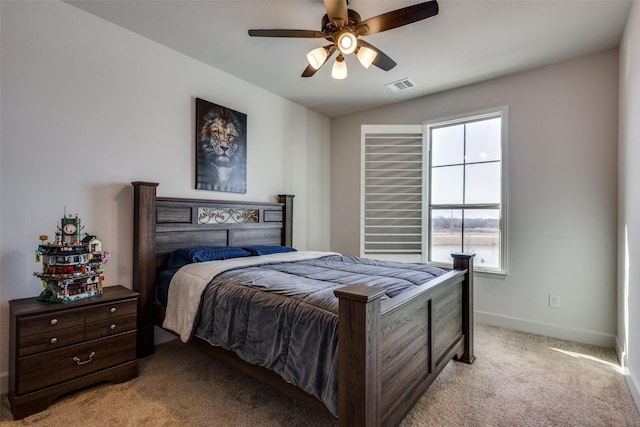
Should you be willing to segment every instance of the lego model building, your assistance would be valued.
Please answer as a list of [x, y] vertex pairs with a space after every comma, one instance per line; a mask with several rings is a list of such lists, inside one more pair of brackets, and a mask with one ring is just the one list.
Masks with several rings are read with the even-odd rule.
[[40, 239], [44, 244], [39, 245], [36, 254], [36, 261], [42, 261], [42, 271], [33, 274], [41, 279], [44, 289], [38, 297], [39, 300], [55, 302], [67, 302], [103, 294], [103, 273], [102, 264], [108, 260], [108, 252], [102, 252], [101, 242], [96, 236], [88, 235], [81, 240], [82, 230], [80, 218], [66, 215], [62, 218], [56, 234], [55, 242], [44, 243], [49, 237], [41, 234]]

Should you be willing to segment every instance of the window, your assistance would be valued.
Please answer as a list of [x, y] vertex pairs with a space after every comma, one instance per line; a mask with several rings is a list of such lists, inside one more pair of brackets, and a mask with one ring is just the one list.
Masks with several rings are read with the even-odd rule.
[[450, 263], [450, 253], [458, 251], [476, 253], [475, 265], [481, 270], [501, 272], [505, 271], [503, 188], [503, 122], [507, 111], [500, 111], [452, 120], [427, 124], [427, 141], [429, 148], [429, 180], [430, 186], [429, 205], [428, 260], [437, 263]]
[[422, 126], [363, 126], [362, 211], [361, 254], [368, 257], [413, 262], [424, 262], [451, 265], [451, 252], [476, 252], [475, 264], [478, 271], [506, 273], [505, 161], [507, 108], [503, 107], [488, 112], [426, 123]]

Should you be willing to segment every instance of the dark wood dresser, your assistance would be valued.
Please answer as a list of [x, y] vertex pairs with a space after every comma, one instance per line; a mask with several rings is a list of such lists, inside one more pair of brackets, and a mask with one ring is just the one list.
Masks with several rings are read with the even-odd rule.
[[48, 408], [56, 398], [66, 393], [104, 381], [123, 382], [136, 377], [138, 372], [136, 353], [137, 293], [122, 286], [105, 287], [103, 295], [63, 304], [37, 301], [35, 297], [10, 301], [10, 340], [9, 399], [15, 421]]

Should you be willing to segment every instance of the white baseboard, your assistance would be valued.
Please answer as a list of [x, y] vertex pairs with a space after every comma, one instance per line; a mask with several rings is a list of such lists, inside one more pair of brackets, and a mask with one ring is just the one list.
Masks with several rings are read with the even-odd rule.
[[616, 338], [614, 335], [593, 331], [568, 327], [519, 318], [478, 311], [474, 311], [475, 320], [489, 325], [507, 328], [529, 333], [578, 342], [608, 348], [616, 348]]
[[633, 371], [629, 370], [629, 374], [624, 376], [626, 380], [634, 401], [639, 411], [640, 409], [640, 384]]
[[629, 369], [629, 364], [625, 349], [623, 345], [617, 337], [616, 339], [616, 352], [620, 363], [623, 368], [623, 372], [629, 389], [633, 399], [639, 411], [640, 411], [640, 383], [637, 378], [635, 373], [630, 367]]
[[626, 355], [625, 351], [624, 346], [620, 341], [618, 337], [616, 337], [615, 344], [615, 350], [618, 360], [624, 369], [627, 365]]

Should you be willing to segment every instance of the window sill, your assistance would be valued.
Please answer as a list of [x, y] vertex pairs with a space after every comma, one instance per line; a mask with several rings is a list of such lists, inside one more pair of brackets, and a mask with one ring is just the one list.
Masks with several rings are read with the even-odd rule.
[[498, 279], [505, 280], [508, 274], [507, 272], [499, 271], [491, 271], [481, 270], [475, 269], [474, 274], [478, 276], [483, 277], [494, 279]]
[[[506, 271], [495, 271], [482, 269], [474, 265], [474, 276], [478, 276], [483, 277], [494, 279], [498, 279], [505, 280], [508, 274]], [[454, 265], [445, 263], [431, 262], [422, 264], [425, 265], [446, 269], [452, 269]]]

